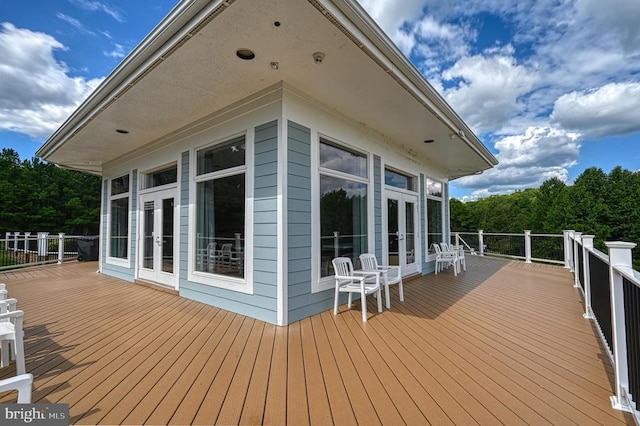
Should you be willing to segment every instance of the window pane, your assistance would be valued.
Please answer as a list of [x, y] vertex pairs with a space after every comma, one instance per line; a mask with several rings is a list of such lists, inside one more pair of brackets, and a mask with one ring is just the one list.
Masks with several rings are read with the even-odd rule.
[[112, 179], [111, 184], [111, 196], [129, 192], [129, 174], [115, 179]]
[[365, 155], [353, 152], [343, 148], [330, 144], [325, 141], [321, 141], [320, 146], [320, 166], [326, 168], [361, 177], [367, 177], [367, 159]]
[[427, 179], [426, 189], [427, 195], [433, 196], [436, 197], [442, 197], [442, 183], [433, 180]]
[[197, 183], [197, 204], [196, 271], [205, 272], [244, 278], [244, 253], [245, 205], [245, 173], [236, 175]]
[[223, 144], [199, 151], [197, 155], [197, 175], [205, 174], [243, 165], [245, 164], [245, 141], [244, 136], [232, 140]]
[[431, 250], [431, 243], [439, 243], [443, 241], [443, 235], [442, 231], [443, 227], [442, 216], [442, 201], [428, 198], [427, 200], [428, 232], [427, 240], [429, 253]]
[[328, 276], [334, 273], [331, 263], [332, 259], [339, 256], [350, 257], [355, 267], [357, 259], [361, 253], [367, 252], [367, 185], [333, 177], [320, 176], [320, 204], [321, 258], [321, 276]]
[[415, 191], [415, 178], [410, 176], [405, 175], [391, 170], [385, 169], [385, 183], [386, 185], [409, 190], [411, 191]]
[[111, 200], [111, 224], [110, 247], [110, 256], [113, 257], [126, 259], [128, 254], [128, 198], [121, 198], [116, 200]]
[[173, 166], [173, 167], [166, 169], [147, 174], [145, 177], [145, 181], [144, 188], [151, 188], [173, 183], [177, 183], [177, 166]]

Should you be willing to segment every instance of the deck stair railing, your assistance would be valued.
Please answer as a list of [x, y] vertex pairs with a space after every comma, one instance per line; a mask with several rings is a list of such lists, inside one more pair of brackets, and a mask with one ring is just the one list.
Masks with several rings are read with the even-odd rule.
[[640, 424], [640, 412], [638, 408], [638, 399], [640, 395], [640, 272], [634, 270], [632, 262], [632, 250], [637, 244], [625, 242], [606, 242], [608, 255], [593, 247], [594, 236], [572, 231], [565, 231], [565, 235], [568, 239], [565, 243], [567, 264], [574, 274], [575, 286], [583, 292], [585, 305], [583, 317], [595, 321], [615, 370], [615, 394], [611, 398], [612, 406], [617, 409], [629, 412], [634, 415], [636, 423]]
[[2, 240], [0, 238], [0, 270], [14, 269], [20, 267], [46, 264], [51, 263], [61, 263], [64, 261], [73, 260], [78, 257], [78, 239], [83, 238], [82, 236], [68, 236], [63, 233], [55, 234], [50, 234], [46, 232], [30, 233], [32, 232], [7, 232]]

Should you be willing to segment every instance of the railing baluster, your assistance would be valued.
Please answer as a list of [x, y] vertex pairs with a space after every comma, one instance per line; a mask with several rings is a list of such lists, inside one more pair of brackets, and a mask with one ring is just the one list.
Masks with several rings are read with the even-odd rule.
[[591, 302], [591, 287], [590, 278], [589, 253], [594, 247], [593, 241], [594, 239], [594, 235], [582, 235], [583, 249], [581, 254], [583, 267], [582, 271], [584, 296], [585, 300], [585, 312], [582, 316], [586, 319], [595, 319], [592, 309]]

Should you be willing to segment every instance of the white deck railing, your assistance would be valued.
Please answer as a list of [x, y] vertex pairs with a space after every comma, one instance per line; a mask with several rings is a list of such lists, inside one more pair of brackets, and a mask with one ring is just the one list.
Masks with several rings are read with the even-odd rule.
[[633, 270], [632, 251], [636, 244], [624, 242], [607, 242], [608, 254], [596, 249], [593, 244], [594, 236], [570, 230], [559, 234], [533, 234], [529, 231], [519, 234], [486, 233], [481, 230], [477, 232], [453, 232], [455, 242], [473, 254], [520, 259], [530, 262], [545, 262], [562, 264], [574, 274], [574, 286], [583, 292], [585, 305], [583, 318], [594, 321], [615, 370], [615, 395], [611, 396], [612, 407], [634, 414], [636, 423], [640, 424], [640, 414], [638, 402], [640, 395], [640, 272]]
[[14, 269], [19, 267], [39, 265], [51, 263], [61, 263], [65, 261], [78, 259], [79, 255], [78, 244], [78, 240], [88, 238], [83, 236], [68, 236], [63, 233], [51, 235], [47, 232], [40, 232], [36, 233], [26, 232], [7, 232], [2, 240], [0, 238], [0, 270]]

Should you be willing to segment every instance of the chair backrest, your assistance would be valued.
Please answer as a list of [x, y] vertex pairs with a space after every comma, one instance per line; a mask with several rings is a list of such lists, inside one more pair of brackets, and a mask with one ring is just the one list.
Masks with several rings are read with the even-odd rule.
[[440, 254], [441, 253], [441, 249], [439, 245], [437, 243], [433, 243], [432, 246], [436, 254]]
[[450, 251], [449, 245], [445, 242], [441, 242], [440, 245], [440, 249], [441, 247], [442, 251]]
[[350, 258], [346, 257], [337, 257], [332, 260], [332, 262], [336, 276], [349, 277], [353, 275], [353, 266]]
[[374, 254], [368, 253], [364, 253], [366, 254], [361, 254], [359, 257], [362, 267], [363, 270], [378, 270], [378, 265], [377, 260]]
[[232, 243], [224, 243], [226, 244], [222, 244], [222, 246], [221, 251], [226, 253], [230, 253], [233, 245]]

